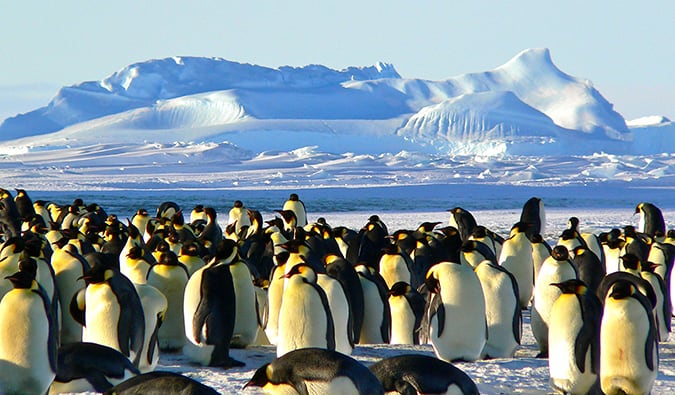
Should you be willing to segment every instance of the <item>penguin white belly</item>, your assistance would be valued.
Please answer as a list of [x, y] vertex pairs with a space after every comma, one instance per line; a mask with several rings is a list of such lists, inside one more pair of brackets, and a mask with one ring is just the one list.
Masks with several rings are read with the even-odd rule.
[[390, 344], [414, 344], [415, 319], [416, 318], [407, 300], [404, 296], [391, 296], [389, 299], [389, 304], [392, 318], [391, 325], [391, 331]]
[[519, 303], [522, 308], [526, 308], [532, 298], [534, 279], [534, 265], [532, 255], [532, 245], [524, 233], [519, 233], [504, 242], [499, 259], [499, 264], [509, 271], [515, 278], [517, 282], [519, 290]]
[[269, 341], [273, 345], [277, 345], [278, 331], [278, 323], [279, 313], [281, 306], [282, 299], [285, 282], [283, 278], [279, 279], [286, 268], [282, 265], [274, 268], [271, 276], [271, 280], [268, 289], [268, 317], [267, 324], [265, 327], [265, 333]]
[[180, 266], [160, 265], [156, 265], [149, 274], [147, 284], [155, 287], [166, 297], [168, 304], [168, 308], [165, 315], [165, 319], [159, 330], [159, 340], [160, 348], [170, 350], [179, 349], [185, 345], [185, 334], [183, 326], [184, 315], [183, 310], [185, 287], [188, 280], [186, 272]]
[[247, 266], [242, 262], [230, 266], [235, 293], [235, 309], [236, 315], [232, 341], [231, 340], [232, 347], [245, 347], [251, 344], [255, 341], [258, 329], [258, 321], [255, 301], [256, 296], [251, 274]]
[[[645, 340], [650, 327], [644, 309], [636, 299], [628, 298], [617, 301], [607, 297], [602, 318], [600, 348], [601, 352], [600, 365], [601, 387], [604, 393], [615, 393], [615, 389], [620, 389], [629, 394], [647, 394], [656, 378], [658, 369], [649, 370], [646, 364], [645, 355]], [[655, 368], [658, 364], [658, 355], [654, 345], [654, 358]]]
[[140, 360], [138, 368], [143, 373], [153, 371], [159, 361], [159, 351], [157, 343], [154, 345], [155, 349], [153, 355], [148, 355], [150, 345], [158, 320], [158, 314], [162, 314], [168, 309], [168, 303], [166, 297], [158, 290], [154, 287], [146, 284], [135, 284], [135, 287], [141, 301], [144, 313], [145, 327], [145, 333], [142, 351], [142, 356]]
[[201, 335], [199, 339], [195, 339], [193, 335], [193, 319], [198, 308], [201, 298], [201, 289], [202, 275], [206, 267], [203, 267], [195, 272], [186, 285], [184, 295], [183, 305], [184, 319], [184, 333], [187, 339], [183, 347], [183, 353], [189, 360], [200, 364], [205, 367], [210, 363], [212, 352], [216, 346], [204, 344], [203, 340], [208, 329], [206, 323], [200, 331]]
[[385, 281], [389, 289], [397, 282], [401, 281], [411, 284], [411, 275], [404, 258], [400, 255], [388, 254], [384, 254], [379, 263], [379, 272]]
[[287, 384], [278, 384], [276, 385], [271, 383], [267, 383], [262, 389], [264, 394], [273, 395], [299, 395], [299, 392], [297, 391], [291, 386]]
[[559, 283], [567, 280], [576, 278], [576, 274], [571, 266], [568, 265], [563, 268], [558, 267], [558, 263], [548, 263], [548, 261], [542, 265], [534, 292], [533, 306], [531, 313], [531, 326], [533, 334], [541, 352], [546, 352], [548, 348], [548, 336], [550, 313], [553, 304], [562, 293], [559, 288], [549, 285], [553, 283]]
[[575, 354], [575, 341], [583, 326], [583, 321], [581, 315], [581, 306], [576, 296], [563, 295], [555, 302], [550, 319], [549, 340], [549, 366], [551, 387], [565, 393], [580, 394], [588, 392], [597, 379], [597, 375], [591, 372], [591, 357], [589, 346], [585, 359], [585, 370], [583, 374], [576, 365]]
[[51, 368], [48, 356], [49, 325], [42, 299], [36, 294], [29, 290], [12, 290], [5, 295], [0, 303], [0, 393], [45, 393], [55, 376]]
[[85, 321], [86, 325], [83, 329], [83, 333], [82, 340], [107, 346], [119, 351], [121, 351], [118, 336], [118, 322], [120, 314], [120, 308], [115, 295], [107, 284], [91, 284], [86, 288], [85, 295], [85, 302], [86, 306], [85, 317]]
[[321, 300], [312, 286], [304, 283], [300, 276], [293, 276], [288, 282], [284, 293], [279, 315], [279, 321], [277, 351], [277, 358], [296, 349], [312, 347], [327, 348], [326, 336], [328, 323], [325, 310]]
[[120, 272], [128, 278], [132, 283], [137, 284], [143, 284], [147, 283], [147, 274], [150, 269], [150, 265], [145, 260], [141, 259], [126, 259], [120, 263]]
[[621, 248], [610, 248], [603, 244], [603, 248], [605, 257], [605, 262], [606, 276], [617, 271], [621, 270], [622, 266], [620, 257], [621, 255]]
[[514, 333], [514, 316], [519, 302], [516, 298], [510, 278], [504, 273], [488, 270], [482, 271], [480, 265], [477, 271], [485, 299], [485, 307], [486, 319], [488, 327], [488, 335], [483, 354], [493, 358], [512, 358], [519, 344], [516, 340]]
[[351, 329], [349, 326], [349, 306], [347, 298], [341, 285], [338, 281], [325, 274], [318, 274], [317, 278], [317, 282], [326, 294], [334, 323], [335, 345], [335, 350], [346, 355], [351, 355], [353, 348], [349, 339], [349, 332]]
[[363, 290], [364, 300], [364, 315], [359, 341], [360, 344], [381, 344], [383, 341], [381, 332], [381, 328], [384, 311], [384, 305], [381, 301], [381, 297], [378, 290], [377, 286], [373, 283], [359, 276]]
[[667, 341], [669, 335], [669, 331], [666, 324], [666, 318], [664, 314], [664, 304], [667, 296], [662, 291], [660, 280], [656, 274], [648, 272], [642, 272], [641, 277], [650, 283], [654, 291], [656, 298], [656, 304], [653, 310], [659, 336], [658, 339], [663, 342]]
[[78, 278], [83, 275], [81, 264], [76, 260], [68, 262], [61, 260], [54, 266], [56, 277], [56, 283], [60, 305], [66, 307], [59, 310], [61, 317], [61, 323], [60, 340], [62, 344], [82, 341], [82, 332], [83, 328], [81, 324], [74, 320], [68, 309], [70, 302], [77, 291], [80, 284], [78, 284]]
[[336, 377], [327, 382], [321, 381], [305, 381], [309, 394], [314, 395], [322, 395], [326, 394], [337, 395], [359, 395], [359, 392], [352, 381], [346, 377]]

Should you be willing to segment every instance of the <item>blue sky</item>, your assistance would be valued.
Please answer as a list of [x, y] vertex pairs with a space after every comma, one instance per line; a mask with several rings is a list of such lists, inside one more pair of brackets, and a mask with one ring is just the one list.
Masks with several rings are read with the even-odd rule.
[[272, 67], [320, 64], [335, 68], [371, 65], [378, 61], [393, 63], [403, 77], [438, 80], [466, 73], [488, 70], [501, 65], [523, 49], [537, 47], [550, 47], [554, 63], [566, 73], [590, 80], [626, 119], [655, 114], [675, 118], [675, 8], [671, 0], [637, 1], [491, 1], [320, 1], [298, 0], [274, 1], [134, 1], [120, 0], [113, 2], [76, 1], [56, 2], [0, 0], [0, 114], [0, 118], [45, 105], [59, 87], [103, 78], [131, 63], [170, 56], [208, 56]]

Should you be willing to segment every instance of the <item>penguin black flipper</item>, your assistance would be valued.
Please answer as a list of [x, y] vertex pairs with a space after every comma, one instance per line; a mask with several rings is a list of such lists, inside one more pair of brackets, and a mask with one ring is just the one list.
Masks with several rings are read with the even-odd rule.
[[[655, 368], [655, 364], [653, 352], [655, 348], [658, 356], [658, 333], [657, 328], [653, 314], [647, 314], [649, 321], [649, 329], [644, 348], [646, 363], [648, 368], [653, 371]], [[631, 296], [639, 301], [645, 310], [647, 312], [652, 311], [652, 306], [655, 304], [651, 304], [647, 297], [638, 292]]]
[[121, 350], [126, 356], [130, 355], [130, 350], [136, 354], [133, 361], [136, 366], [139, 364], [145, 336], [145, 321], [143, 309], [139, 296], [135, 290], [133, 283], [120, 273], [116, 273], [109, 281], [111, 289], [116, 295], [119, 305], [123, 307], [120, 313], [120, 317], [118, 321], [118, 339]]
[[313, 287], [317, 293], [320, 298], [325, 311], [327, 328], [326, 334], [327, 350], [335, 350], [335, 326], [331, 311], [329, 305], [328, 299], [326, 294], [324, 290], [317, 284], [309, 281], [303, 277], [303, 282]]
[[591, 372], [598, 374], [600, 362], [600, 352], [599, 348], [600, 342], [599, 336], [600, 332], [600, 325], [603, 309], [601, 302], [590, 289], [586, 295], [577, 295], [580, 306], [583, 324], [575, 340], [574, 350], [576, 366], [583, 374], [586, 370], [586, 357], [589, 346], [591, 351]]
[[50, 366], [53, 372], [57, 371], [59, 334], [58, 321], [54, 315], [54, 309], [51, 304], [50, 300], [43, 287], [40, 284], [37, 289], [33, 289], [32, 291], [40, 296], [43, 302], [46, 316], [48, 320], [49, 331], [47, 348]]
[[158, 346], [158, 333], [160, 328], [163, 321], [162, 318], [162, 314], [157, 314], [157, 319], [155, 327], [151, 336], [149, 340], [148, 349], [146, 355], [146, 359], [148, 364], [152, 364], [157, 346]]
[[[82, 288], [74, 294], [71, 300], [69, 307], [69, 311], [74, 320], [83, 326], [86, 326], [85, 317], [85, 311], [86, 307], [83, 302], [84, 300], [85, 288]], [[82, 308], [80, 308], [80, 302], [82, 302]]]
[[443, 302], [439, 294], [433, 294], [431, 300], [429, 308], [429, 317], [428, 322], [431, 326], [431, 321], [434, 316], [437, 316], [438, 327], [437, 330], [437, 336], [440, 337], [443, 332], [446, 319], [445, 316], [445, 311]]
[[414, 314], [415, 318], [414, 329], [413, 336], [414, 344], [420, 344], [419, 338], [419, 334], [424, 316], [426, 304], [424, 297], [418, 292], [413, 289], [404, 295]]

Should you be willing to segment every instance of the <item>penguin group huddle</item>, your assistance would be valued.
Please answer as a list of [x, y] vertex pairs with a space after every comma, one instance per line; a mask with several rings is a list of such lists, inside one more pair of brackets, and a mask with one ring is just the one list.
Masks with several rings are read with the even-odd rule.
[[[176, 202], [160, 203], [154, 216], [141, 208], [125, 223], [96, 204], [85, 204], [80, 198], [68, 205], [31, 200], [25, 191], [0, 189], [0, 393], [68, 393], [88, 391], [123, 394], [160, 393], [212, 394], [217, 392], [187, 377], [173, 373], [155, 371], [160, 352], [182, 353], [192, 364], [228, 368], [244, 365], [230, 356], [230, 349], [259, 345], [276, 346], [276, 359], [258, 368], [243, 388], [260, 387], [267, 393], [334, 394], [433, 393], [478, 394], [477, 385], [451, 362], [513, 357], [520, 344], [523, 309], [531, 309], [531, 326], [542, 358], [548, 356], [552, 389], [567, 394], [648, 394], [658, 371], [658, 342], [667, 340], [672, 313], [671, 274], [675, 252], [675, 230], [667, 231], [660, 210], [649, 202], [637, 205], [641, 224], [596, 235], [579, 232], [579, 219], [573, 218], [553, 247], [543, 238], [545, 219], [543, 201], [534, 197], [524, 204], [521, 216], [507, 239], [478, 224], [470, 212], [459, 207], [450, 210], [450, 225], [439, 228], [440, 222], [424, 222], [416, 229], [390, 231], [376, 214], [359, 230], [330, 225], [322, 218], [308, 223], [306, 209], [297, 194], [292, 194], [273, 218], [264, 222], [261, 213], [236, 200], [222, 223], [213, 207], [198, 205], [186, 214]], [[431, 344], [436, 357], [408, 354], [387, 358], [368, 367], [350, 357], [357, 344]]]

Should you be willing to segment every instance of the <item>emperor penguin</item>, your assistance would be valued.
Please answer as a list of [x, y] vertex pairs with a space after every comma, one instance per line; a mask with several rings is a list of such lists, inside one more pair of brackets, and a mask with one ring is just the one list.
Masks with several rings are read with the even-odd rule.
[[389, 243], [387, 236], [389, 235], [387, 226], [378, 215], [370, 215], [368, 221], [358, 233], [358, 247], [356, 256], [352, 257], [348, 256], [346, 258], [354, 265], [362, 263], [379, 270], [379, 262], [383, 253], [381, 249]]
[[77, 293], [71, 302], [71, 314], [75, 311], [80, 311], [82, 315], [77, 317], [84, 327], [82, 340], [104, 345], [118, 350], [138, 366], [141, 356], [141, 352], [145, 335], [145, 324], [143, 310], [140, 299], [132, 283], [118, 271], [101, 262], [91, 268], [83, 277], [87, 286], [83, 293]]
[[480, 225], [475, 227], [468, 239], [478, 241], [488, 246], [488, 247], [496, 257], [500, 256], [502, 247], [503, 247], [504, 238], [484, 226]]
[[647, 235], [653, 238], [657, 233], [666, 234], [666, 228], [664, 218], [661, 210], [654, 204], [646, 202], [641, 202], [636, 207], [635, 214], [639, 214], [639, 220], [638, 231]]
[[349, 305], [352, 328], [352, 338], [355, 344], [359, 342], [361, 330], [364, 318], [364, 295], [359, 276], [353, 266], [347, 260], [340, 256], [335, 254], [329, 254], [324, 257], [325, 272], [340, 282], [345, 290]]
[[227, 225], [235, 224], [235, 233], [240, 234], [241, 229], [251, 226], [251, 222], [248, 213], [248, 211], [241, 200], [237, 200], [233, 203], [233, 207], [229, 210], [228, 215]]
[[335, 346], [335, 350], [346, 355], [351, 355], [354, 348], [352, 317], [348, 298], [342, 283], [328, 274], [317, 272], [317, 284], [322, 288], [326, 295], [330, 311], [333, 318], [334, 326]]
[[60, 346], [58, 350], [58, 368], [53, 382], [49, 388], [49, 394], [92, 392], [102, 393], [113, 386], [141, 373], [125, 356], [118, 351], [109, 347], [94, 343], [77, 342]]
[[605, 258], [605, 271], [607, 275], [617, 271], [621, 270], [621, 262], [620, 257], [623, 253], [623, 248], [626, 242], [622, 235], [620, 229], [615, 228], [608, 232], [603, 233], [599, 236]]
[[398, 249], [396, 245], [392, 243], [384, 247], [382, 256], [379, 263], [379, 272], [386, 284], [388, 289], [392, 287], [396, 283], [401, 281], [411, 284], [411, 272], [409, 266], [410, 258], [407, 259]]
[[433, 294], [427, 313], [429, 317], [429, 337], [437, 358], [450, 362], [458, 360], [473, 361], [480, 359], [483, 350], [487, 341], [487, 331], [485, 299], [480, 282], [476, 274], [470, 266], [456, 263], [442, 262], [433, 266], [428, 272], [426, 278], [426, 286]]
[[521, 342], [522, 328], [522, 314], [519, 302], [517, 282], [512, 274], [502, 267], [488, 260], [484, 260], [476, 266], [474, 270], [480, 282], [485, 300], [487, 328], [487, 340], [483, 352], [483, 356], [489, 358], [512, 358]]
[[[120, 254], [120, 272], [128, 278], [133, 284], [143, 284], [147, 283], [148, 274], [153, 264], [145, 258], [147, 255], [142, 247], [134, 244], [127, 252], [123, 258]], [[153, 257], [153, 263], [155, 262]]]
[[315, 347], [331, 350], [335, 350], [335, 340], [334, 323], [325, 291], [317, 283], [317, 273], [311, 266], [305, 263], [297, 263], [284, 275], [286, 282], [280, 308], [278, 322], [277, 357], [281, 357], [291, 351], [302, 348]]
[[273, 345], [277, 345], [279, 317], [279, 313], [283, 296], [284, 287], [286, 282], [285, 279], [287, 260], [290, 254], [286, 251], [278, 253], [275, 258], [277, 262], [270, 274], [269, 283], [267, 292], [268, 300], [268, 315], [267, 324], [264, 329], [269, 342]]
[[148, 212], [145, 208], [139, 208], [132, 216], [130, 222], [132, 225], [136, 227], [137, 231], [141, 233], [141, 238], [147, 226], [147, 225], [150, 220], [150, 216]]
[[56, 371], [58, 336], [55, 316], [53, 317], [49, 299], [44, 290], [35, 279], [35, 263], [33, 262], [30, 268], [26, 268], [2, 279], [11, 282], [13, 289], [6, 293], [0, 302], [0, 372], [0, 393], [28, 393], [45, 394], [54, 377]]
[[534, 291], [533, 301], [531, 313], [531, 328], [539, 349], [538, 357], [548, 357], [548, 337], [550, 314], [551, 309], [555, 300], [562, 294], [560, 289], [550, 284], [563, 282], [572, 279], [577, 279], [577, 273], [573, 263], [570, 258], [566, 247], [560, 245], [553, 248], [551, 256], [543, 263], [539, 273]]
[[58, 290], [58, 298], [62, 307], [61, 312], [61, 320], [60, 343], [64, 344], [82, 341], [82, 326], [79, 322], [75, 320], [66, 307], [84, 284], [81, 280], [85, 273], [90, 269], [90, 265], [72, 244], [66, 244], [55, 249], [50, 261], [55, 273], [56, 286]]
[[531, 197], [524, 205], [521, 212], [520, 222], [530, 225], [525, 228], [525, 231], [528, 237], [534, 234], [545, 234], [546, 223], [546, 219], [544, 203], [542, 199], [537, 197]]
[[178, 256], [178, 261], [186, 267], [190, 276], [195, 272], [202, 267], [206, 265], [206, 263], [200, 255], [200, 249], [196, 242], [189, 242], [182, 245], [179, 255]]
[[236, 251], [235, 258], [226, 265], [230, 270], [235, 293], [235, 323], [231, 343], [231, 347], [238, 348], [244, 348], [251, 344], [255, 341], [258, 330], [258, 319], [256, 305], [256, 293], [253, 281], [253, 276], [247, 264], [243, 261], [239, 255], [239, 247], [236, 245], [231, 248]]
[[359, 264], [354, 267], [359, 277], [364, 299], [364, 317], [359, 338], [359, 344], [388, 344], [390, 340], [390, 330], [391, 322], [390, 309], [388, 303], [388, 290], [384, 281], [376, 269], [364, 264]]
[[140, 358], [138, 368], [143, 373], [155, 370], [158, 363], [160, 354], [159, 329], [164, 321], [168, 307], [167, 297], [163, 293], [153, 286], [146, 284], [136, 284], [134, 286], [139, 296], [143, 309], [145, 325], [145, 334]]
[[25, 222], [36, 214], [33, 204], [32, 200], [24, 189], [15, 189], [16, 193], [14, 197], [14, 201], [19, 215], [22, 221]]
[[460, 207], [456, 207], [448, 210], [451, 214], [449, 221], [449, 225], [455, 228], [459, 231], [462, 241], [467, 240], [477, 226], [477, 223], [473, 215], [468, 211]]
[[594, 253], [584, 246], [579, 246], [574, 249], [574, 258], [573, 260], [578, 272], [579, 280], [583, 281], [591, 292], [595, 293], [598, 288], [600, 283], [605, 276], [605, 267], [595, 253]]
[[190, 213], [189, 220], [190, 223], [193, 224], [197, 221], [203, 221], [207, 220], [207, 216], [204, 210], [204, 206], [201, 204], [197, 204], [199, 205], [194, 206]]
[[649, 394], [658, 373], [659, 360], [657, 339], [658, 335], [651, 304], [631, 281], [619, 280], [610, 285], [604, 300], [604, 306], [600, 330], [600, 378], [601, 388], [604, 393], [609, 395], [618, 394]]
[[161, 254], [157, 263], [152, 266], [148, 272], [147, 279], [147, 284], [157, 288], [167, 299], [168, 305], [163, 322], [158, 332], [160, 350], [169, 352], [180, 350], [185, 344], [186, 340], [184, 328], [184, 322], [183, 305], [185, 288], [188, 281], [189, 276], [187, 268], [178, 261], [176, 254], [170, 251]]
[[228, 264], [237, 257], [237, 251], [231, 241], [221, 240], [215, 247], [215, 255], [207, 265], [197, 270], [189, 279], [185, 288], [183, 309], [185, 334], [189, 341], [184, 345], [183, 352], [189, 360], [205, 366], [216, 366], [224, 368], [243, 366], [243, 363], [230, 357], [229, 353], [231, 340], [233, 335], [236, 312], [235, 290], [231, 272]]
[[480, 394], [476, 383], [464, 372], [452, 364], [434, 357], [422, 354], [404, 354], [383, 359], [373, 364], [369, 368], [383, 385], [385, 393], [390, 394], [441, 394], [474, 395]]
[[217, 221], [217, 213], [215, 209], [211, 207], [207, 207], [204, 209], [207, 219], [206, 225], [203, 230], [198, 234], [198, 240], [212, 253], [219, 241], [223, 239], [223, 232], [220, 226]]
[[582, 280], [571, 279], [563, 282], [550, 284], [560, 289], [561, 294], [551, 307], [549, 337], [549, 356], [548, 360], [550, 376], [550, 384], [552, 388], [565, 394], [589, 394], [592, 388], [599, 389], [600, 339], [600, 325], [602, 314], [602, 304], [593, 291], [588, 288]]
[[656, 302], [654, 306], [654, 315], [659, 335], [659, 341], [663, 342], [667, 341], [671, 330], [672, 313], [673, 311], [669, 298], [669, 291], [667, 286], [663, 279], [653, 271], [658, 267], [650, 262], [641, 262], [641, 266], [640, 277], [647, 281], [651, 286], [654, 291], [656, 298]]
[[391, 329], [390, 344], [419, 344], [419, 332], [422, 320], [425, 312], [426, 302], [423, 296], [409, 284], [400, 280], [390, 288], [388, 301], [391, 314]]
[[175, 214], [180, 211], [181, 211], [180, 206], [176, 203], [172, 201], [165, 201], [160, 204], [157, 209], [155, 217], [158, 219], [169, 219]]
[[497, 258], [490, 247], [486, 244], [480, 241], [469, 239], [462, 244], [459, 263], [468, 265], [473, 268], [477, 267], [482, 261], [487, 260], [496, 264], [497, 262]]
[[220, 395], [217, 391], [212, 388], [193, 379], [175, 372], [163, 371], [154, 371], [145, 373], [132, 377], [127, 380], [112, 387], [103, 393], [105, 395], [132, 395], [163, 394], [200, 395]]
[[509, 238], [504, 241], [500, 256], [498, 261], [500, 265], [510, 272], [515, 278], [518, 284], [519, 294], [519, 304], [522, 309], [527, 309], [533, 294], [533, 286], [535, 283], [534, 274], [533, 251], [532, 244], [527, 236], [527, 231], [531, 226], [524, 222], [519, 222], [512, 226]]
[[298, 193], [291, 193], [289, 197], [283, 205], [282, 210], [290, 210], [294, 212], [296, 217], [297, 222], [297, 226], [302, 227], [307, 226], [307, 215], [305, 206], [303, 201], [299, 199]]
[[266, 393], [280, 393], [289, 394], [294, 393], [312, 395], [332, 394], [355, 395], [385, 395], [382, 385], [375, 375], [363, 364], [348, 356], [338, 352], [319, 348], [305, 348], [292, 351], [258, 368], [250, 380], [242, 388], [259, 387]]

